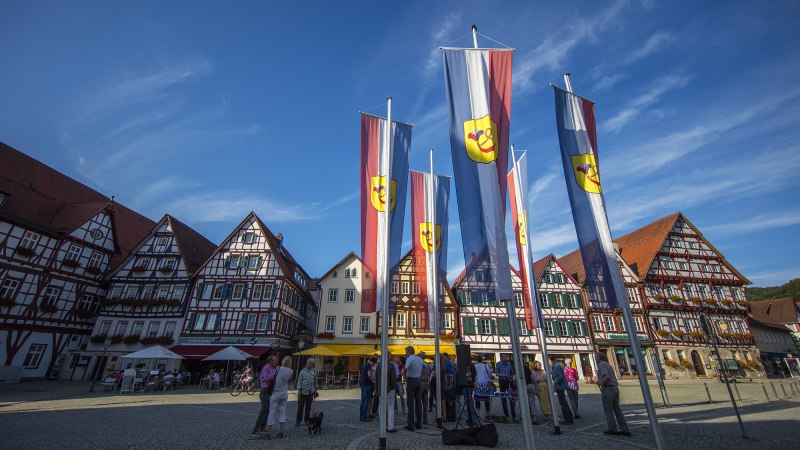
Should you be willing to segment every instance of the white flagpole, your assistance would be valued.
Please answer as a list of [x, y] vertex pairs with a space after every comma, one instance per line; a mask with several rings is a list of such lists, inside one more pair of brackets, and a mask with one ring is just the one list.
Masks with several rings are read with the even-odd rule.
[[379, 172], [385, 177], [386, 201], [383, 213], [380, 217], [384, 224], [384, 234], [379, 238], [385, 244], [385, 250], [382, 255], [383, 270], [378, 273], [378, 285], [383, 284], [380, 301], [381, 321], [381, 380], [378, 393], [379, 397], [379, 448], [383, 450], [387, 449], [387, 392], [388, 382], [387, 377], [388, 355], [388, 314], [390, 278], [389, 255], [390, 245], [389, 241], [391, 220], [390, 222], [392, 200], [391, 183], [392, 131], [391, 111], [392, 99], [390, 96], [387, 100], [387, 115], [385, 132], [383, 138], [384, 158]]
[[[434, 184], [436, 180], [434, 172], [433, 150], [431, 147], [430, 152], [430, 176], [427, 195], [428, 195], [431, 214], [432, 241], [431, 262], [432, 268], [428, 273], [433, 275], [432, 292], [435, 311], [433, 321], [433, 328], [435, 343], [435, 367], [434, 367], [436, 378], [436, 422], [437, 428], [442, 428], [442, 417], [441, 388], [443, 380], [441, 380], [440, 352], [439, 301], [438, 291], [439, 283], [438, 277], [437, 254], [436, 215], [437, 197], [434, 188]], [[423, 408], [428, 407], [423, 404]]]
[[[527, 208], [523, 201], [523, 193], [521, 183], [520, 173], [512, 145], [512, 156], [515, 186], [516, 191], [518, 194], [516, 199], [517, 203], [517, 209], [524, 219], [523, 224], [526, 235], [526, 243], [522, 244], [523, 254], [523, 260], [526, 277], [527, 289], [529, 298], [532, 304], [536, 301], [533, 279], [532, 254], [530, 245], [528, 241], [530, 237], [528, 223], [528, 219]], [[558, 420], [558, 413], [556, 407], [555, 394], [547, 350], [544, 331], [540, 325], [545, 322], [542, 320], [538, 320], [536, 326], [536, 331], [543, 362], [543, 367], [546, 375], [546, 379], [554, 428], [554, 434], [561, 434], [560, 429], [560, 424]], [[540, 315], [542, 310], [534, 311]]]
[[[641, 352], [641, 348], [638, 339], [638, 335], [630, 309], [627, 297], [618, 300], [619, 306], [622, 312], [625, 329], [628, 330], [628, 336], [633, 356], [637, 369], [637, 373], [646, 409], [656, 445], [657, 449], [662, 450], [664, 447], [663, 439], [658, 422], [652, 397], [646, 376], [644, 363]], [[572, 93], [569, 73], [565, 73], [564, 78], [566, 89], [568, 92]]]

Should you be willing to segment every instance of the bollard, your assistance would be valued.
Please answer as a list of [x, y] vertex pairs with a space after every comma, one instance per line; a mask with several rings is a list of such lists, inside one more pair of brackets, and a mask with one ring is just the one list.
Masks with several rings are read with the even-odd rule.
[[763, 383], [762, 385], [762, 388], [764, 393], [767, 400], [767, 402], [769, 402], [771, 401], [768, 395], [766, 387]]
[[708, 403], [713, 403], [709, 388], [707, 384], [707, 383], [704, 382], [704, 386], [707, 393], [708, 399]]
[[785, 398], [789, 398], [789, 397], [786, 390], [785, 391], [784, 383], [780, 383], [781, 388]]
[[772, 382], [770, 383], [775, 396], [776, 400], [779, 399], [775, 386], [774, 382]]
[[735, 391], [736, 391], [737, 396], [739, 400], [739, 401], [743, 401], [742, 400], [738, 387], [738, 383], [733, 383]]

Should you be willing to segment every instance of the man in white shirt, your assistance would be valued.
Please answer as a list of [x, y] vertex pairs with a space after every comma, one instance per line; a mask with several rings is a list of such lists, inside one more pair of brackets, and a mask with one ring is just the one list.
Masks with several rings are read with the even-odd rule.
[[407, 357], [405, 367], [403, 369], [407, 383], [407, 400], [408, 412], [406, 430], [413, 431], [422, 428], [422, 391], [421, 378], [424, 362], [422, 359], [415, 355], [415, 351], [412, 345], [405, 348]]

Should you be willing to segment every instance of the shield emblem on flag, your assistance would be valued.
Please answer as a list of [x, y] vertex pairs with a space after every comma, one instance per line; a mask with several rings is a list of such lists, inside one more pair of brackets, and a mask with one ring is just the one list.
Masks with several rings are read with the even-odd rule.
[[[386, 211], [386, 200], [387, 196], [386, 181], [386, 176], [376, 176], [370, 178], [370, 198], [372, 206], [378, 211]], [[389, 211], [393, 210], [395, 206], [396, 192], [396, 181], [392, 178], [390, 181], [390, 193], [391, 191], [390, 200]]]
[[601, 193], [601, 186], [594, 154], [591, 153], [576, 155], [571, 156], [573, 168], [573, 172], [575, 176], [576, 182], [584, 191], [591, 193]]
[[[431, 253], [433, 245], [433, 236], [431, 232], [431, 222], [423, 222], [419, 224], [420, 244], [426, 252]], [[441, 225], [436, 224], [435, 228], [436, 234], [436, 251], [439, 252], [441, 245], [441, 236], [442, 232]]]
[[523, 213], [518, 215], [518, 225], [519, 243], [522, 245], [526, 245], [526, 236], [527, 234], [525, 228], [525, 213]]
[[465, 121], [463, 125], [466, 150], [468, 155], [474, 162], [487, 164], [493, 162], [497, 159], [499, 148], [498, 143], [497, 124], [491, 120], [490, 114], [480, 118]]

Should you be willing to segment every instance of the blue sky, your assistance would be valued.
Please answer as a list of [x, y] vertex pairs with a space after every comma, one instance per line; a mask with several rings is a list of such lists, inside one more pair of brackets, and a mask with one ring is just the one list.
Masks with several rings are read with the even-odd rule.
[[[0, 4], [0, 139], [156, 220], [168, 211], [218, 243], [253, 209], [284, 242], [311, 275], [319, 277], [351, 250], [359, 250], [358, 160], [360, 111], [385, 115], [385, 97], [394, 97], [394, 118], [414, 123], [410, 168], [426, 170], [428, 148], [434, 148], [437, 172], [451, 174], [440, 45], [471, 46], [470, 25], [477, 24], [479, 32], [515, 49], [510, 142], [529, 151], [530, 217], [535, 256], [562, 255], [577, 245], [561, 167], [550, 83], [562, 84], [561, 73], [571, 71], [574, 91], [596, 101], [601, 172], [612, 232], [616, 237], [680, 209], [757, 286], [780, 284], [800, 275], [798, 232], [800, 228], [800, 126], [800, 86], [800, 4], [796, 2], [584, 1], [555, 6], [549, 2], [180, 2], [33, 2], [6, 0]], [[451, 226], [449, 265], [453, 275], [463, 267], [458, 227]], [[456, 206], [451, 202], [451, 224], [458, 224]], [[486, 37], [478, 38], [482, 46], [494, 46]]]

